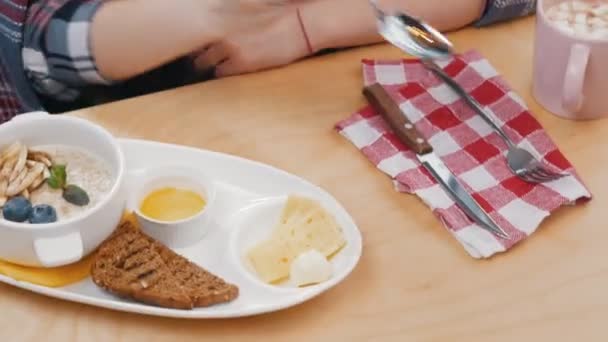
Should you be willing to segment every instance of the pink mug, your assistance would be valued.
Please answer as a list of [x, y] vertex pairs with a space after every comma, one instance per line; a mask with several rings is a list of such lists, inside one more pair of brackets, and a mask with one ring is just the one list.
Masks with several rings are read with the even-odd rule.
[[549, 111], [559, 116], [570, 119], [591, 119], [608, 116], [608, 39], [597, 39], [576, 37], [572, 34], [562, 31], [549, 21], [546, 15], [547, 8], [566, 1], [563, 0], [537, 0], [536, 31], [534, 51], [533, 92], [534, 96], [539, 103]]

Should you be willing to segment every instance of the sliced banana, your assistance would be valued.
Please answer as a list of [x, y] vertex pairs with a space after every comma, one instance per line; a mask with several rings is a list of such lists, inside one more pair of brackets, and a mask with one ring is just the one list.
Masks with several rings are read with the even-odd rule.
[[7, 179], [9, 178], [14, 167], [17, 161], [17, 156], [13, 156], [5, 161], [0, 172], [0, 176], [5, 178]]
[[28, 171], [25, 167], [22, 171], [12, 182], [10, 180], [6, 192], [6, 196], [11, 197], [18, 195], [23, 189], [20, 188], [20, 185], [27, 175]]
[[20, 195], [29, 198], [32, 192], [39, 188], [50, 176], [50, 171], [49, 169], [52, 165], [52, 157], [48, 152], [29, 150], [27, 146], [17, 140], [0, 153], [0, 207], [9, 199], [14, 196]]
[[52, 159], [50, 155], [48, 153], [40, 151], [30, 151], [28, 152], [28, 156], [27, 158], [34, 161], [40, 162], [44, 164], [48, 167], [52, 167]]
[[16, 182], [10, 184], [6, 194], [9, 196], [13, 196], [22, 192], [28, 188], [43, 172], [45, 168], [43, 164], [39, 163], [29, 170], [25, 169], [25, 175], [20, 174], [18, 178], [20, 180], [19, 182], [15, 181]]
[[0, 156], [0, 159], [3, 161], [8, 159], [18, 154], [21, 149], [22, 144], [18, 141], [12, 144], [6, 149], [4, 150]]
[[6, 192], [8, 185], [8, 180], [4, 177], [0, 177], [0, 197], [5, 197]]
[[19, 152], [17, 160], [9, 178], [9, 182], [11, 182], [22, 172], [26, 165], [27, 157], [27, 147], [23, 145], [22, 145], [21, 149]]
[[28, 190], [30, 193], [34, 191], [40, 187], [44, 182], [45, 181], [44, 174], [45, 173], [41, 173], [32, 183], [28, 188]]

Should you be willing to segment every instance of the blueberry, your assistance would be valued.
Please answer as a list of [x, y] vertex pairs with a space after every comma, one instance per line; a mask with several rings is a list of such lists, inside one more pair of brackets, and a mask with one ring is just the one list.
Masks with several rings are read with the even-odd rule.
[[40, 204], [42, 205], [37, 205], [32, 208], [31, 214], [29, 218], [29, 222], [33, 224], [39, 224], [57, 222], [57, 217], [56, 210], [52, 206], [44, 204]]
[[29, 217], [32, 211], [32, 206], [29, 200], [24, 197], [20, 196], [19, 197], [15, 197], [6, 202], [2, 210], [3, 215], [6, 220], [16, 222], [25, 222]]

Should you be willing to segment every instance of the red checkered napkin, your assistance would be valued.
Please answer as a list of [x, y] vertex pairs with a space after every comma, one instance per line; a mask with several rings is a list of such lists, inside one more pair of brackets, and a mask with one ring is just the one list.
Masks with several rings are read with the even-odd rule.
[[573, 168], [528, 110], [520, 97], [514, 93], [488, 61], [474, 50], [439, 65], [492, 113], [508, 135], [518, 144], [546, 162], [573, 175], [553, 182], [537, 185], [527, 183], [514, 176], [506, 165], [506, 146], [499, 136], [451, 90], [415, 59], [387, 62], [364, 60], [363, 67], [365, 85], [377, 82], [383, 85], [398, 102], [409, 119], [430, 143], [446, 165], [459, 179], [483, 208], [512, 237], [507, 240], [496, 236], [481, 228], [468, 218], [416, 159], [414, 153], [398, 140], [381, 118], [369, 106], [336, 125], [338, 131], [358, 148], [381, 170], [392, 178], [398, 191], [415, 194], [427, 204], [470, 255], [476, 258], [485, 258], [506, 250], [533, 233], [546, 217], [563, 205], [575, 204], [579, 200], [591, 198], [591, 194], [583, 184]]

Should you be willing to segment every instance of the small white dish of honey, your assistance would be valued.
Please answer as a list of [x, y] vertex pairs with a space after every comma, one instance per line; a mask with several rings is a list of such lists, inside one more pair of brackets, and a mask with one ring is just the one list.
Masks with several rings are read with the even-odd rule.
[[201, 170], [185, 166], [164, 166], [157, 168], [147, 169], [136, 176], [138, 186], [131, 201], [134, 212], [145, 232], [172, 248], [180, 248], [195, 244], [203, 238], [210, 228], [213, 203], [215, 198], [215, 187], [213, 182], [207, 178]]

